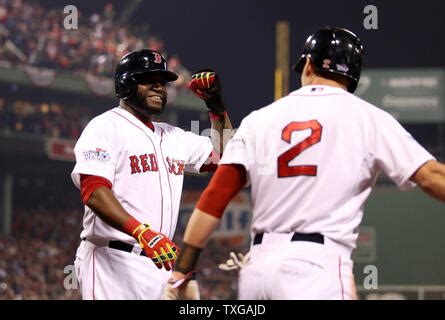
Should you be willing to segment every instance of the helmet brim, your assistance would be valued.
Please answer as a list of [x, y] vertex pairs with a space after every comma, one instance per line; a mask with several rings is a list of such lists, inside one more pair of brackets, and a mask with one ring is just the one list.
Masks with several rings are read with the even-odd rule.
[[138, 81], [142, 80], [146, 77], [148, 77], [151, 75], [161, 75], [164, 80], [168, 82], [172, 82], [177, 80], [179, 76], [175, 73], [171, 71], [165, 70], [151, 70], [147, 72], [144, 72], [134, 73], [133, 77]]

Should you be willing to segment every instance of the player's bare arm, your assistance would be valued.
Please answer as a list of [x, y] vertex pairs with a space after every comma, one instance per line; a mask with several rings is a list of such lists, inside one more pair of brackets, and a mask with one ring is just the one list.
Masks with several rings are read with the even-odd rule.
[[118, 200], [116, 199], [111, 190], [105, 187], [100, 187], [94, 191], [88, 200], [87, 205], [89, 207], [103, 220], [108, 224], [113, 227], [120, 231], [125, 232], [123, 227], [127, 221], [131, 218], [131, 215], [127, 213]]
[[215, 151], [220, 155], [222, 154], [224, 149], [225, 145], [232, 136], [233, 132], [233, 127], [229, 118], [226, 111], [221, 114], [210, 114], [211, 127], [212, 131], [211, 136], [212, 143]]
[[418, 184], [423, 191], [429, 195], [441, 201], [445, 201], [445, 165], [437, 161], [428, 161], [416, 171], [416, 172], [411, 178], [412, 181]]
[[198, 71], [192, 75], [192, 79], [189, 84], [189, 88], [198, 96], [203, 100], [204, 100], [209, 111], [209, 115], [211, 123], [211, 137], [213, 146], [216, 154], [221, 155], [223, 151], [226, 142], [231, 138], [233, 127], [226, 111], [226, 107], [222, 98], [221, 89], [221, 84], [217, 75], [213, 70], [208, 69]]

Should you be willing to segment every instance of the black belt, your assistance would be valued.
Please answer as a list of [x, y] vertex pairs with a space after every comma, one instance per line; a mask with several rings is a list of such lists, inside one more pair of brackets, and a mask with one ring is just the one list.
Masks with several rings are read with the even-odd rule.
[[[321, 244], [324, 244], [324, 237], [322, 234], [316, 233], [307, 234], [299, 233], [295, 232], [292, 237], [290, 241], [304, 241], [313, 242]], [[263, 240], [264, 233], [259, 233], [254, 236], [253, 245], [260, 244], [264, 241]]]
[[[108, 247], [114, 249], [124, 251], [130, 253], [133, 251], [134, 246], [131, 244], [126, 243], [121, 241], [116, 240], [113, 240], [109, 241]], [[141, 249], [140, 255], [142, 256], [146, 256], [145, 251]], [[84, 237], [82, 240], [86, 240]]]
[[[130, 244], [123, 242], [115, 240], [111, 240], [113, 241], [109, 241], [109, 243], [108, 247], [119, 250], [124, 251], [130, 253], [133, 251], [134, 246]], [[141, 251], [139, 255], [144, 256], [146, 256], [145, 251], [141, 249]]]

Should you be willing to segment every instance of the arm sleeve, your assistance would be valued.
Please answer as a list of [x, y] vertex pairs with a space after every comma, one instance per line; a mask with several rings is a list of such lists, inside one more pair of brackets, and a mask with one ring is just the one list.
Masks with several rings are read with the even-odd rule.
[[118, 153], [116, 151], [117, 136], [114, 129], [114, 125], [110, 122], [98, 119], [93, 119], [84, 130], [76, 144], [74, 151], [76, 159], [76, 164], [71, 175], [72, 180], [76, 187], [80, 188], [80, 174], [98, 176], [106, 179], [113, 184]]
[[199, 173], [201, 167], [206, 161], [209, 157], [213, 150], [213, 146], [209, 137], [201, 136], [188, 131], [183, 131], [183, 145], [184, 143], [186, 157], [185, 162], [185, 170], [188, 172]]
[[374, 160], [378, 165], [397, 185], [401, 190], [408, 190], [413, 188], [417, 185], [408, 179], [427, 161], [436, 159], [410, 135], [391, 115], [381, 112], [375, 120], [375, 137], [371, 148]]
[[220, 165], [210, 181], [209, 184], [202, 194], [196, 206], [199, 209], [217, 218], [221, 218], [226, 207], [234, 196], [241, 190], [246, 182], [246, 173], [245, 168], [241, 165], [229, 164], [231, 165]]

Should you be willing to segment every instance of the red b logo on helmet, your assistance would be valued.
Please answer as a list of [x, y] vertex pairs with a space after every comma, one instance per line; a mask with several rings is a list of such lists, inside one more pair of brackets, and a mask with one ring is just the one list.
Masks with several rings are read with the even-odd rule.
[[155, 52], [153, 53], [155, 58], [154, 61], [154, 62], [158, 64], [162, 63], [162, 57], [159, 53]]

